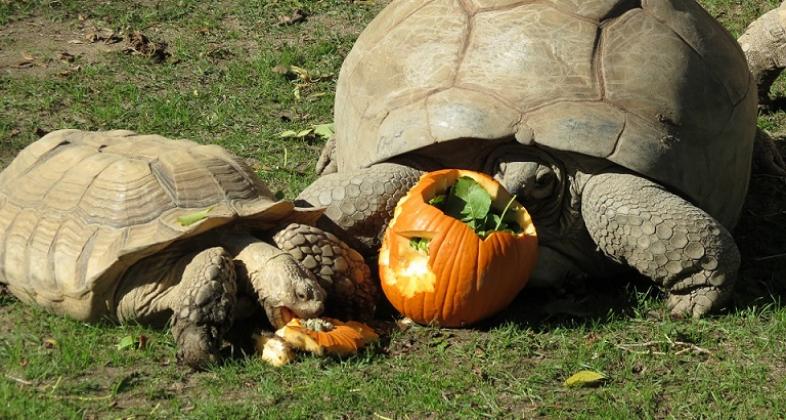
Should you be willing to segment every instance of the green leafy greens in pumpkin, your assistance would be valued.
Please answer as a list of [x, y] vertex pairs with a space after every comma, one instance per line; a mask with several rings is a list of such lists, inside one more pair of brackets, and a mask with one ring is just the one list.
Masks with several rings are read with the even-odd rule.
[[410, 239], [410, 247], [423, 254], [428, 255], [429, 250], [428, 248], [430, 241], [429, 239], [420, 237], [415, 237]]
[[521, 232], [521, 227], [507, 216], [512, 214], [508, 212], [515, 199], [514, 195], [500, 214], [492, 205], [492, 197], [480, 184], [470, 177], [462, 176], [456, 182], [445, 194], [438, 195], [429, 200], [429, 204], [433, 205], [448, 215], [462, 221], [475, 231], [478, 236], [485, 238], [495, 231], [505, 231], [516, 233]]

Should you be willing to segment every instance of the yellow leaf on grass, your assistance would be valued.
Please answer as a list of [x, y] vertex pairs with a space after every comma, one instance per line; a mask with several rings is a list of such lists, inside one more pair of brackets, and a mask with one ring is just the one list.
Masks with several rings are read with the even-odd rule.
[[294, 74], [300, 79], [308, 83], [311, 79], [311, 77], [308, 70], [299, 66], [291, 65], [289, 69], [293, 74]]
[[588, 387], [599, 386], [607, 380], [607, 377], [599, 372], [587, 370], [583, 370], [576, 373], [567, 379], [564, 383], [565, 386], [570, 387]]
[[328, 139], [333, 137], [335, 129], [334, 123], [328, 123], [315, 125], [313, 127], [314, 134], [324, 139]]

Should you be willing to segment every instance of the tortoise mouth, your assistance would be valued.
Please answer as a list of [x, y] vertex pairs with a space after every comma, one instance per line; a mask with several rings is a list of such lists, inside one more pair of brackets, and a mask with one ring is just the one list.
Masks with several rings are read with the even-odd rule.
[[276, 329], [280, 329], [290, 322], [292, 319], [296, 318], [296, 314], [290, 308], [283, 306], [278, 307], [274, 307], [271, 312], [269, 318], [270, 321]]

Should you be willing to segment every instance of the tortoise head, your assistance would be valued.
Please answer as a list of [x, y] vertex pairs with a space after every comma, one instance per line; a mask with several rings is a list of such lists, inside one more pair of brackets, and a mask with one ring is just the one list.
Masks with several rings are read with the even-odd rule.
[[259, 287], [260, 302], [271, 324], [277, 329], [282, 327], [294, 317], [306, 319], [319, 316], [325, 308], [326, 293], [316, 280], [315, 276], [303, 267], [287, 254], [280, 254], [268, 261], [264, 272], [256, 273], [261, 279], [251, 279]]
[[516, 195], [518, 201], [522, 203], [532, 215], [536, 223], [547, 224], [558, 223], [560, 217], [563, 210], [563, 201], [565, 197], [566, 177], [565, 171], [558, 161], [545, 152], [537, 148], [517, 145], [499, 147], [489, 158], [486, 170], [511, 193]]

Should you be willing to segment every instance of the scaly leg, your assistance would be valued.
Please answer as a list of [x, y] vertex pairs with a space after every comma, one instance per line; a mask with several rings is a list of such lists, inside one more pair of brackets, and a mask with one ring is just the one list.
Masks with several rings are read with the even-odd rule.
[[657, 283], [669, 293], [669, 305], [672, 315], [678, 317], [699, 317], [722, 306], [730, 296], [740, 263], [740, 254], [729, 232], [708, 214], [654, 182], [634, 175], [608, 173], [594, 176], [588, 182], [582, 195], [582, 215], [589, 233], [602, 252], [614, 260], [634, 268]]
[[311, 206], [326, 207], [325, 214], [335, 226], [320, 223], [320, 227], [334, 234], [354, 248], [366, 255], [371, 255], [378, 249], [382, 234], [392, 216], [399, 199], [415, 184], [423, 172], [404, 165], [393, 163], [382, 163], [371, 167], [350, 172], [342, 172], [326, 175], [319, 178], [299, 195], [298, 200]]
[[[171, 327], [177, 346], [177, 360], [195, 368], [201, 368], [217, 359], [224, 334], [231, 327], [237, 292], [236, 277], [232, 257], [222, 248], [217, 247], [180, 257], [177, 252], [163, 253], [143, 260], [131, 267], [125, 276], [118, 295], [117, 315], [120, 322], [132, 320], [143, 322], [151, 322], [171, 312]], [[159, 277], [151, 278], [148, 273], [162, 273]]]

